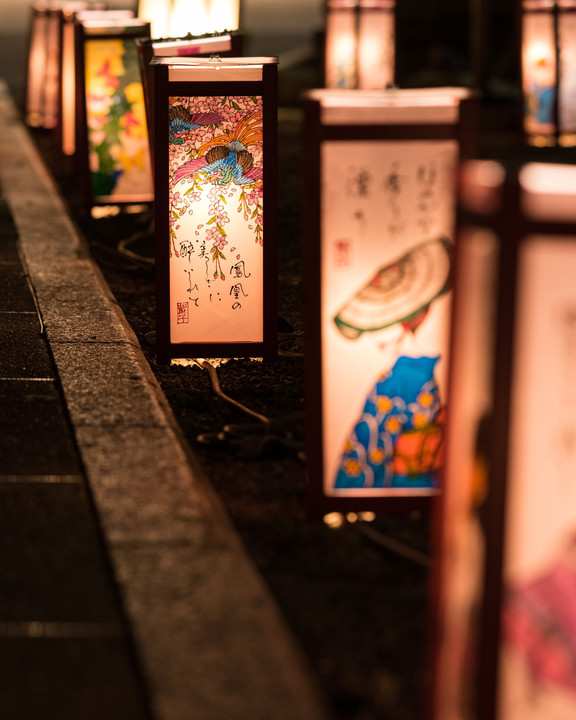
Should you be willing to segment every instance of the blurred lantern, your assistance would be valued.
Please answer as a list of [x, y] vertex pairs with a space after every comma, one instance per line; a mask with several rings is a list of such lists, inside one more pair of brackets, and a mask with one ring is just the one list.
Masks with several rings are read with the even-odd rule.
[[394, 85], [395, 45], [395, 0], [326, 0], [325, 83], [327, 88], [336, 88], [383, 89]]
[[524, 103], [524, 130], [529, 142], [535, 145], [576, 145], [576, 0], [524, 0], [522, 19], [522, 76]]
[[305, 216], [307, 339], [307, 447], [310, 512], [316, 514], [383, 508], [383, 499], [404, 508], [424, 504], [436, 493], [443, 454], [449, 322], [451, 299], [451, 267], [455, 217], [454, 176], [463, 143], [472, 140], [469, 124], [470, 94], [461, 88], [388, 92], [314, 91], [307, 96], [305, 108], [306, 167]]
[[173, 7], [170, 18], [169, 31], [169, 36], [174, 37], [181, 36], [187, 33], [194, 35], [200, 35], [209, 32], [209, 6], [207, 0], [173, 0]]
[[46, 3], [37, 3], [31, 7], [30, 29], [25, 98], [25, 117], [28, 124], [35, 127], [42, 127], [44, 122], [43, 105], [43, 92], [47, 51], [48, 8]]
[[172, 8], [172, 0], [139, 0], [138, 7], [138, 17], [141, 19], [150, 23], [151, 33], [151, 37], [156, 38], [168, 37], [170, 34], [170, 20]]
[[88, 205], [138, 203], [153, 201], [153, 188], [143, 91], [135, 38], [149, 37], [149, 24], [136, 18], [113, 22], [105, 20], [86, 20], [77, 24], [78, 80], [79, 111], [77, 128], [78, 162]]
[[69, 3], [61, 10], [61, 43], [60, 74], [61, 80], [60, 95], [59, 140], [61, 149], [64, 155], [73, 156], [76, 150], [76, 42], [76, 23], [91, 20], [101, 20], [114, 21], [134, 18], [134, 12], [130, 10], [105, 10], [97, 4], [77, 3]]
[[273, 356], [276, 352], [277, 311], [276, 288], [277, 263], [276, 236], [277, 192], [276, 167], [277, 60], [270, 58], [232, 58], [222, 59], [154, 58], [153, 63], [155, 75], [155, 213], [157, 293], [157, 356], [164, 363], [174, 358], [211, 357]]
[[60, 77], [60, 10], [69, 3], [46, 2], [33, 5], [31, 11], [30, 33], [26, 88], [25, 111], [26, 122], [31, 126], [52, 129], [56, 127], [58, 122], [58, 105]]
[[495, 162], [478, 161], [463, 165], [461, 183], [461, 220], [457, 243], [450, 406], [445, 484], [437, 526], [439, 541], [434, 672], [433, 719], [498, 718], [502, 720], [568, 718], [576, 714], [576, 670], [571, 660], [576, 643], [574, 612], [576, 605], [576, 458], [576, 364], [574, 360], [576, 349], [576, 167], [536, 164], [506, 170]]
[[326, 11], [325, 67], [325, 83], [327, 88], [355, 88], [357, 75], [357, 31], [356, 0], [327, 0]]
[[215, 54], [221, 57], [238, 56], [242, 55], [243, 43], [243, 37], [239, 32], [206, 35], [194, 37], [167, 39], [141, 39], [136, 41], [139, 55], [142, 80], [146, 105], [146, 111], [152, 159], [153, 158], [154, 94], [154, 72], [151, 62], [153, 57], [206, 57]]
[[209, 20], [208, 24], [210, 32], [236, 31], [239, 27], [240, 17], [240, 0], [211, 0], [209, 11]]

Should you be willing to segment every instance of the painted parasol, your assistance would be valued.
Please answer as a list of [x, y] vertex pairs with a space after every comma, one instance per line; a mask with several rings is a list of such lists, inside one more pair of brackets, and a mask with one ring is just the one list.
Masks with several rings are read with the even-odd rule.
[[396, 260], [380, 268], [370, 280], [348, 300], [334, 318], [335, 324], [346, 338], [355, 339], [365, 332], [374, 332], [400, 323], [411, 329], [410, 323], [426, 313], [431, 303], [447, 291], [450, 285], [452, 246], [450, 241], [443, 237], [425, 241], [418, 245]]

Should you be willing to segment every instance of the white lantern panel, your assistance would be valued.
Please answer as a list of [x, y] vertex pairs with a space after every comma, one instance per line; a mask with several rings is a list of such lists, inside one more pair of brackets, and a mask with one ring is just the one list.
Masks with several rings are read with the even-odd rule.
[[458, 149], [456, 141], [331, 141], [323, 143], [321, 158], [322, 215], [321, 266], [323, 416], [330, 421], [324, 423], [324, 488], [327, 495], [431, 494], [435, 492], [443, 442], [442, 416], [445, 400], [450, 304], [449, 280], [451, 263], [454, 209], [453, 181]]
[[263, 342], [263, 211], [262, 98], [241, 96], [170, 97], [169, 117], [170, 217], [170, 332], [171, 343], [218, 342]]
[[520, 249], [517, 331], [513, 360], [513, 377], [510, 434], [509, 488], [507, 495], [507, 540], [504, 565], [505, 596], [503, 609], [500, 692], [500, 716], [504, 720], [567, 720], [576, 716], [576, 667], [573, 660], [576, 637], [576, 288], [576, 237], [570, 239], [547, 236], [530, 236]]

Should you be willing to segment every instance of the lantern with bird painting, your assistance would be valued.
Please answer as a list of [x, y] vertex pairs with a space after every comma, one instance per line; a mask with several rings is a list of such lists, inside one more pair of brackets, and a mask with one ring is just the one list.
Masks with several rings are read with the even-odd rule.
[[310, 512], [373, 510], [393, 499], [398, 507], [424, 504], [438, 492], [444, 448], [444, 426], [455, 209], [453, 182], [465, 132], [469, 93], [458, 88], [426, 91], [356, 92], [324, 90], [311, 92], [306, 99], [306, 278], [308, 323], [306, 381], [308, 404], [307, 448]]
[[272, 58], [232, 58], [220, 59], [154, 58], [155, 100], [154, 140], [157, 291], [157, 354], [163, 362], [174, 358], [268, 356], [274, 355], [276, 346], [276, 81], [277, 61]]

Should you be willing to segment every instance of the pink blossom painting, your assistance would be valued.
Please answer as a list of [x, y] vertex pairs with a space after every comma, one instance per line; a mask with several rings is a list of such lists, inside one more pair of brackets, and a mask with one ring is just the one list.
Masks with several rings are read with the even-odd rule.
[[263, 201], [262, 98], [239, 96], [201, 96], [197, 97], [170, 97], [168, 110], [169, 128], [169, 205], [170, 227], [166, 250], [170, 258], [170, 301], [172, 309], [171, 340], [176, 343], [201, 342], [261, 342], [263, 337], [263, 265], [262, 248], [264, 240]]

